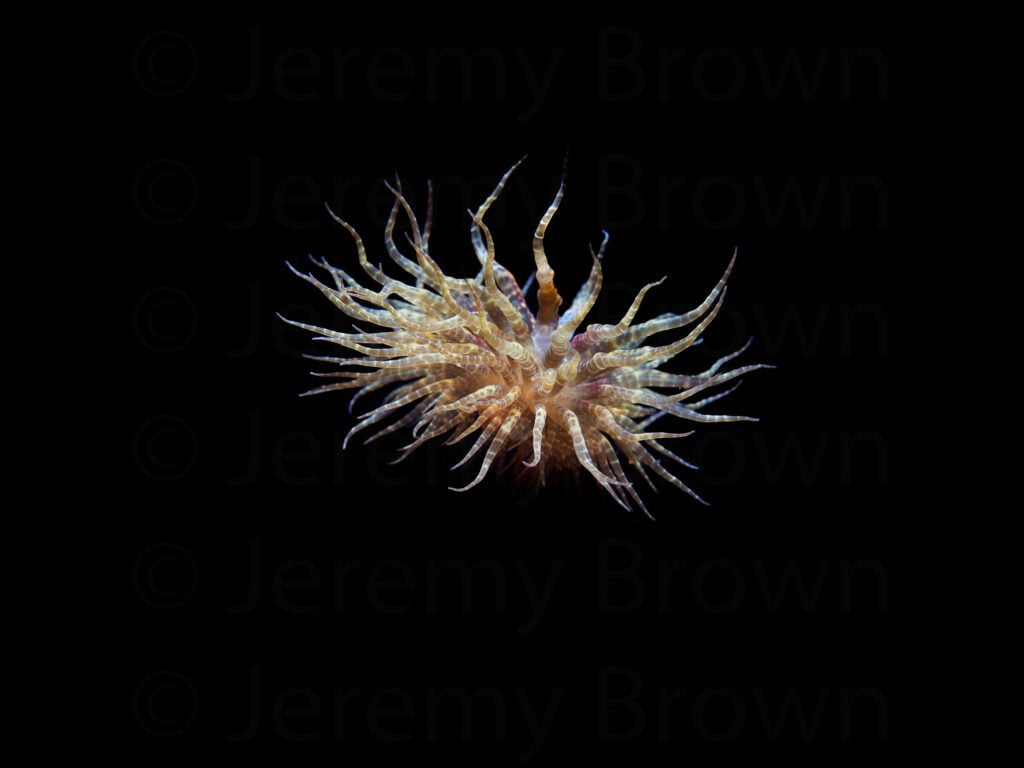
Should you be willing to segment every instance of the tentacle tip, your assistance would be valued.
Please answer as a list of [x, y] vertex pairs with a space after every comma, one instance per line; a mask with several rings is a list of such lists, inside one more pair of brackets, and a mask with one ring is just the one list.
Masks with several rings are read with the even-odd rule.
[[288, 269], [294, 274], [299, 277], [303, 279], [311, 279], [311, 274], [301, 272], [287, 260], [285, 260], [285, 264]]

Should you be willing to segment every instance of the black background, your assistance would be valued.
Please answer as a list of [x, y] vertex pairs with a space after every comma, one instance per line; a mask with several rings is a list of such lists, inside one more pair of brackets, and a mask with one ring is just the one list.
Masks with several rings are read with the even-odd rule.
[[[795, 762], [886, 751], [890, 694], [888, 592], [891, 509], [883, 380], [888, 371], [890, 117], [887, 48], [876, 38], [835, 38], [797, 49], [756, 38], [641, 27], [581, 27], [566, 35], [503, 24], [476, 37], [407, 23], [387, 28], [314, 21], [304, 25], [231, 26], [216, 32], [154, 24], [126, 37], [132, 194], [128, 225], [138, 269], [124, 305], [133, 320], [127, 349], [135, 365], [126, 492], [137, 510], [123, 554], [132, 575], [124, 684], [130, 739], [147, 761], [214, 750], [228, 759], [400, 761], [422, 757], [512, 765], [529, 749], [514, 689], [523, 689], [539, 707], [555, 689], [565, 689], [533, 764], [606, 756], [663, 765], [691, 758], [726, 761], [765, 751]], [[284, 267], [312, 253], [358, 273], [351, 241], [322, 211], [326, 200], [361, 231], [375, 261], [385, 261], [380, 230], [388, 203], [379, 181], [397, 171], [420, 206], [427, 177], [439, 187], [431, 252], [450, 274], [475, 274], [466, 212], [514, 160], [529, 155], [490, 221], [502, 261], [523, 281], [530, 272], [529, 237], [557, 184], [568, 147], [568, 192], [546, 240], [564, 297], [572, 294], [590, 269], [585, 246], [609, 229], [605, 293], [593, 321], [614, 323], [641, 285], [669, 274], [640, 317], [699, 304], [739, 246], [726, 309], [680, 368], [695, 371], [754, 334], [746, 362], [773, 362], [712, 411], [758, 415], [760, 423], [709, 426], [674, 447], [703, 468], [679, 474], [712, 505], [704, 508], [668, 486], [641, 490], [657, 521], [625, 513], [588, 480], [578, 488], [525, 496], [494, 475], [464, 495], [448, 491], [472, 478], [476, 465], [448, 472], [465, 448], [427, 447], [401, 465], [388, 466], [402, 437], [340, 452], [340, 440], [354, 422], [344, 394], [298, 399], [313, 384], [302, 352], [325, 353], [274, 314], [343, 329], [343, 316]], [[438, 732], [429, 732], [430, 690], [492, 688], [508, 709], [506, 739], [497, 741], [490, 707], [482, 702], [468, 740], [452, 707], [438, 710]], [[637, 709], [617, 708], [608, 728], [621, 740], [602, 739], [600, 678], [615, 667], [615, 696], [639, 680], [646, 728], [629, 735]], [[415, 712], [386, 722], [406, 743], [386, 743], [367, 721], [373, 693], [391, 686], [408, 692]], [[532, 628], [517, 562], [541, 580], [558, 572], [549, 606]], [[450, 571], [431, 584], [432, 562], [482, 563], [468, 611]], [[522, 73], [522, 55], [540, 72], [555, 58], [551, 87], [537, 107]], [[367, 591], [400, 568], [413, 575], [410, 587], [382, 592], [384, 603], [409, 608], [393, 616]], [[481, 52], [465, 82], [446, 47]], [[677, 689], [667, 731], [659, 733], [659, 688]], [[313, 694], [321, 711], [274, 721], [274, 707], [298, 708]], [[631, 562], [641, 583], [616, 576], [612, 592], [601, 588], [604, 575]], [[239, 740], [255, 702], [263, 714], [257, 734]], [[796, 697], [811, 722], [802, 731], [785, 698]], [[333, 703], [338, 689], [351, 695], [343, 712]], [[237, 608], [255, 588], [256, 607]]]

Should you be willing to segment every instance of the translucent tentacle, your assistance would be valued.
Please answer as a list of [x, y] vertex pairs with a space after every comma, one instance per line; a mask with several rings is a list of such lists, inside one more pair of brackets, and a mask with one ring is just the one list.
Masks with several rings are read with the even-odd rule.
[[533, 252], [536, 269], [536, 278], [538, 285], [538, 303], [537, 324], [544, 327], [553, 326], [557, 321], [557, 310], [562, 302], [554, 283], [554, 271], [550, 266], [544, 250], [544, 237], [548, 226], [559, 206], [563, 197], [565, 185], [565, 177], [563, 173], [563, 177], [553, 201], [541, 219], [535, 232], [533, 240]]
[[541, 456], [543, 432], [546, 420], [546, 408], [542, 405], [538, 405], [535, 411], [535, 418], [532, 436], [533, 436], [533, 460], [529, 462], [524, 461], [525, 466], [530, 467], [536, 466], [541, 461]]
[[521, 413], [520, 409], [515, 409], [508, 415], [488, 449], [479, 471], [475, 479], [467, 485], [461, 488], [449, 488], [453, 491], [463, 492], [473, 487], [483, 480], [497, 454], [518, 422]]

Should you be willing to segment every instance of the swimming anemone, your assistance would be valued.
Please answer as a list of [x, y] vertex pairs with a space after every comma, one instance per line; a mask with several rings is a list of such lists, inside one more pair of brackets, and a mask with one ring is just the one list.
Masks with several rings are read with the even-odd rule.
[[[735, 253], [721, 278], [699, 306], [682, 314], [665, 314], [633, 324], [646, 294], [666, 279], [645, 285], [617, 323], [582, 325], [602, 287], [602, 258], [609, 238], [606, 232], [595, 254], [589, 276], [565, 311], [544, 246], [545, 233], [564, 196], [565, 177], [532, 236], [535, 272], [522, 289], [510, 271], [496, 261], [493, 237], [483, 219], [519, 163], [514, 164], [471, 216], [470, 238], [481, 268], [475, 278], [448, 277], [430, 254], [431, 198], [429, 191], [425, 221], [421, 227], [398, 181], [388, 188], [395, 198], [383, 233], [387, 254], [408, 278], [395, 279], [369, 261], [362, 238], [352, 226], [327, 209], [333, 219], [353, 237], [361, 268], [375, 285], [369, 289], [341, 269], [313, 257], [312, 261], [329, 275], [333, 286], [287, 265], [295, 274], [317, 287], [343, 314], [374, 329], [354, 326], [354, 334], [281, 319], [357, 356], [306, 356], [345, 369], [312, 375], [339, 380], [310, 390], [305, 395], [355, 388], [350, 407], [365, 395], [383, 389], [383, 403], [362, 415], [344, 439], [343, 450], [354, 435], [375, 426], [366, 443], [400, 430], [411, 430], [412, 441], [402, 448], [396, 464], [429, 440], [447, 435], [446, 445], [476, 437], [454, 470], [484, 451], [476, 478], [456, 491], [467, 491], [482, 481], [495, 461], [515, 467], [517, 479], [532, 477], [543, 486], [546, 476], [584, 469], [627, 511], [633, 503], [649, 514], [620, 460], [624, 458], [653, 489], [652, 473], [701, 502], [707, 503], [662, 464], [663, 458], [697, 469], [661, 443], [694, 433], [645, 431], [665, 414], [696, 423], [755, 421], [751, 417], [709, 414], [704, 409], [738, 387], [715, 389], [754, 370], [771, 366], [757, 364], [722, 370], [751, 344], [718, 359], [702, 373], [680, 374], [659, 370], [662, 365], [696, 344], [722, 307]], [[659, 345], [644, 344], [653, 335], [689, 327], [682, 339]], [[400, 213], [408, 222], [405, 254], [394, 241]], [[536, 313], [525, 297], [536, 280]]]

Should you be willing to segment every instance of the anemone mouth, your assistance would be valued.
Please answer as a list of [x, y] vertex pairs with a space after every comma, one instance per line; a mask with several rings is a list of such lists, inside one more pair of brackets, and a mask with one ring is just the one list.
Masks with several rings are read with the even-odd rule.
[[[454, 470], [483, 455], [474, 478], [451, 491], [466, 492], [482, 482], [492, 465], [512, 470], [513, 486], [586, 471], [622, 508], [649, 513], [623, 463], [654, 489], [653, 474], [703, 503], [707, 503], [661, 463], [666, 459], [697, 469], [661, 443], [693, 433], [647, 431], [655, 421], [667, 415], [689, 422], [711, 423], [756, 420], [749, 417], [705, 413], [704, 408], [734, 390], [743, 374], [773, 366], [759, 364], [723, 369], [750, 346], [750, 341], [697, 374], [675, 374], [660, 368], [697, 343], [722, 307], [736, 254], [703, 302], [691, 311], [635, 322], [647, 294], [666, 279], [644, 286], [617, 324], [591, 324], [580, 330], [601, 291], [607, 232], [593, 255], [591, 273], [568, 306], [564, 305], [544, 245], [545, 234], [565, 193], [565, 176], [533, 235], [534, 272], [523, 286], [496, 260], [494, 241], [484, 219], [522, 159], [503, 175], [491, 193], [470, 216], [470, 239], [481, 269], [474, 278], [446, 276], [429, 251], [433, 192], [428, 184], [426, 216], [421, 226], [398, 181], [388, 188], [395, 198], [383, 234], [388, 256], [405, 276], [398, 280], [370, 262], [360, 233], [328, 208], [329, 215], [353, 237], [360, 267], [369, 279], [369, 287], [326, 261], [310, 258], [330, 279], [334, 287], [287, 264], [296, 275], [315, 286], [347, 317], [372, 328], [352, 324], [355, 332], [343, 332], [282, 319], [314, 334], [314, 340], [343, 348], [344, 356], [308, 356], [336, 368], [312, 375], [337, 380], [307, 391], [304, 396], [354, 388], [349, 407], [373, 392], [384, 395], [377, 407], [359, 415], [343, 444], [361, 432], [364, 444], [401, 430], [411, 436], [395, 461], [401, 461], [429, 440], [468, 446]], [[685, 336], [668, 344], [645, 345], [652, 335], [687, 328]], [[394, 241], [400, 214], [405, 216], [404, 250]], [[527, 289], [536, 281], [536, 312], [526, 302]]]

